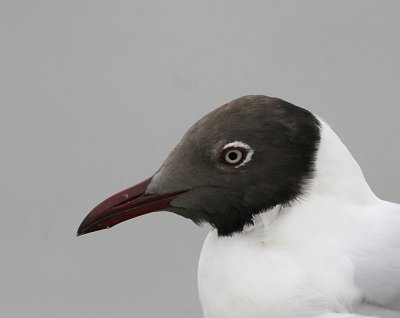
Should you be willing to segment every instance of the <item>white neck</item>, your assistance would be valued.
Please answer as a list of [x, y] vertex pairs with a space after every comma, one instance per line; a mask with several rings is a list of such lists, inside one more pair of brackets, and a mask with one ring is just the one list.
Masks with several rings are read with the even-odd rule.
[[360, 203], [376, 199], [375, 195], [369, 187], [360, 167], [352, 156], [347, 148], [329, 126], [329, 125], [319, 118], [321, 126], [321, 140], [317, 155], [315, 174], [310, 186], [309, 191], [309, 195], [329, 196], [333, 196], [337, 199], [344, 200], [348, 202]]
[[[242, 232], [226, 237], [219, 237], [216, 230], [210, 232], [204, 244], [199, 264], [199, 294], [207, 318], [244, 317], [250, 316], [255, 317], [288, 317], [287, 312], [294, 313], [289, 317], [332, 317], [318, 314], [320, 306], [310, 306], [306, 304], [327, 304], [328, 308], [321, 307], [324, 312], [329, 311], [344, 312], [357, 303], [361, 296], [354, 282], [354, 265], [351, 257], [362, 251], [367, 254], [369, 244], [376, 244], [388, 228], [386, 222], [382, 227], [382, 214], [387, 215], [387, 207], [374, 194], [369, 187], [359, 166], [339, 138], [326, 123], [321, 120], [321, 140], [317, 154], [315, 172], [302, 196], [288, 206], [277, 206], [273, 209], [259, 214], [254, 218], [254, 225], [246, 226]], [[373, 271], [364, 273], [365, 277], [376, 271], [374, 266]], [[371, 241], [364, 239], [370, 236], [375, 233]], [[376, 286], [382, 285], [381, 280], [377, 280]], [[380, 266], [382, 257], [378, 257]], [[392, 277], [398, 277], [397, 271]], [[320, 296], [322, 301], [318, 302]]]
[[371, 190], [367, 183], [359, 166], [346, 147], [340, 139], [324, 121], [320, 120], [321, 128], [321, 139], [317, 154], [314, 176], [308, 181], [307, 186], [303, 194], [289, 206], [278, 206], [269, 211], [261, 213], [255, 217], [253, 226], [247, 226], [242, 233], [247, 234], [254, 233], [258, 238], [260, 233], [262, 237], [277, 237], [291, 239], [300, 243], [299, 237], [306, 239], [318, 233], [323, 234], [326, 228], [326, 222], [330, 222], [332, 231], [336, 231], [345, 223], [350, 224], [360, 218], [358, 213], [363, 213], [364, 209], [359, 208], [363, 206], [371, 205], [380, 201]]

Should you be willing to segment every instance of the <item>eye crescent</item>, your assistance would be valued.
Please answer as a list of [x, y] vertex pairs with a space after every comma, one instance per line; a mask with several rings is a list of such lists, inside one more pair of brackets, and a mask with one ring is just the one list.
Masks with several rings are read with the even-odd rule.
[[226, 165], [236, 166], [242, 163], [244, 160], [246, 156], [246, 150], [241, 148], [235, 147], [231, 147], [224, 150], [221, 157], [223, 163], [228, 164]]

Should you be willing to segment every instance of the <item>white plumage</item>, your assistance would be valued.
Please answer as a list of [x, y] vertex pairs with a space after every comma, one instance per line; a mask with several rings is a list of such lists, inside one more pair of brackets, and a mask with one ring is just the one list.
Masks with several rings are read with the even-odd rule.
[[278, 206], [257, 216], [254, 226], [249, 226], [242, 232], [226, 237], [218, 236], [216, 229], [210, 232], [204, 244], [200, 259], [198, 276], [200, 298], [205, 318], [322, 318], [379, 317], [400, 317], [400, 205], [384, 201], [376, 197], [369, 187], [358, 165], [342, 142], [326, 123], [321, 120], [321, 141], [317, 156], [315, 175], [310, 182], [306, 193], [290, 206]]
[[338, 137], [325, 122], [303, 109], [280, 99], [259, 95], [249, 95], [234, 100], [211, 112], [191, 127], [154, 176], [105, 200], [90, 212], [78, 230], [78, 234], [84, 234], [109, 227], [131, 218], [151, 212], [166, 209], [198, 222], [207, 222], [215, 228], [207, 237], [200, 258], [198, 276], [200, 298], [205, 318], [350, 318], [363, 317], [400, 318], [400, 205], [380, 200], [370, 189], [359, 166]]

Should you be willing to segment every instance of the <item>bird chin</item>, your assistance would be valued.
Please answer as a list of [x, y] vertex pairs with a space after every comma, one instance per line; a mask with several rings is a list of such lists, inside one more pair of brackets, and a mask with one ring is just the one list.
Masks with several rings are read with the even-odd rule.
[[165, 210], [168, 211], [183, 217], [189, 219], [199, 226], [203, 225], [205, 223], [209, 223], [208, 221], [208, 217], [206, 212], [200, 210], [196, 210], [187, 208], [178, 207], [174, 207], [172, 202], [170, 207], [169, 207]]

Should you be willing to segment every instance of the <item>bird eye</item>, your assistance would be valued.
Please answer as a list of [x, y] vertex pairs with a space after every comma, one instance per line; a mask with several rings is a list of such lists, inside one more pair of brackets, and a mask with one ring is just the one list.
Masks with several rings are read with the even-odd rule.
[[222, 152], [221, 159], [221, 160], [224, 164], [232, 166], [238, 166], [245, 160], [247, 151], [245, 149], [237, 147], [229, 147], [231, 148], [227, 148]]

